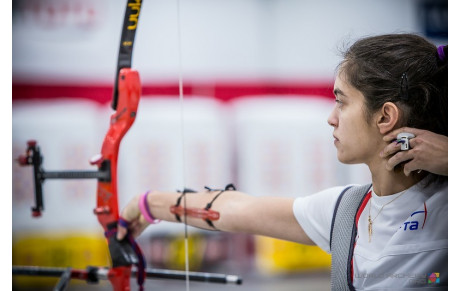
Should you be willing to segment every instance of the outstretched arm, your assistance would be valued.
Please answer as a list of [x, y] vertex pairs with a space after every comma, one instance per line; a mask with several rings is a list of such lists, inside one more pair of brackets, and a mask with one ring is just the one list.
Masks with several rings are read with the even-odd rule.
[[[212, 205], [212, 210], [220, 214], [219, 220], [213, 221], [215, 228], [228, 232], [239, 232], [265, 236], [307, 244], [313, 244], [302, 229], [295, 218], [292, 210], [294, 199], [282, 197], [254, 197], [238, 191], [226, 191], [217, 198]], [[167, 221], [177, 222], [176, 217], [170, 210], [171, 206], [175, 205], [180, 193], [152, 191], [147, 197], [148, 205], [150, 212], [155, 218]], [[123, 210], [121, 216], [130, 223], [128, 228], [134, 236], [138, 236], [149, 224], [140, 212], [138, 203], [141, 195], [133, 198]], [[216, 191], [206, 191], [208, 192], [192, 193], [186, 194], [187, 209], [194, 208], [202, 209], [220, 192]], [[205, 229], [214, 230], [202, 218], [195, 218], [188, 215], [186, 224]], [[117, 236], [120, 240], [126, 235], [127, 229], [120, 225]], [[182, 214], [181, 221], [185, 219]], [[183, 206], [183, 198], [181, 204]]]

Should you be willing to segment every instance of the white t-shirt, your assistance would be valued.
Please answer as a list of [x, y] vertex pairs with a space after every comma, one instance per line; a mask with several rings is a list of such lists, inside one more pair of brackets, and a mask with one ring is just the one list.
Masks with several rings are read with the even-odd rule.
[[[410, 188], [398, 198], [385, 206], [389, 202], [402, 193], [380, 197], [372, 191], [371, 196], [359, 218], [356, 241], [353, 258], [353, 284], [357, 290], [412, 290], [420, 288], [435, 288], [431, 290], [447, 290], [448, 276], [448, 266], [447, 262], [448, 248], [448, 206], [447, 183], [441, 186], [434, 185], [424, 188], [419, 183]], [[295, 217], [307, 235], [322, 249], [330, 254], [330, 232], [333, 213], [337, 199], [345, 187], [333, 187], [306, 197], [297, 198], [294, 203], [293, 209]], [[370, 243], [368, 228], [369, 206], [371, 204], [372, 234]], [[383, 205], [384, 207], [378, 216], [377, 215]]]

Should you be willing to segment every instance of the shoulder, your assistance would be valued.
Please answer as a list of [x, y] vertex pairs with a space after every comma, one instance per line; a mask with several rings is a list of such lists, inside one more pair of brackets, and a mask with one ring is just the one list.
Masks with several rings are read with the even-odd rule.
[[309, 237], [320, 247], [327, 252], [330, 252], [329, 244], [331, 224], [334, 211], [338, 199], [341, 193], [347, 188], [353, 185], [342, 186], [332, 187], [307, 196], [296, 198], [293, 205], [293, 211], [297, 221], [307, 235]]
[[327, 200], [335, 197], [337, 199], [344, 190], [351, 187], [352, 186], [359, 186], [361, 185], [354, 184], [350, 184], [348, 185], [331, 187], [315, 193], [301, 197], [296, 198], [296, 200], [302, 201], [313, 200]]
[[296, 198], [294, 202], [293, 208], [295, 215], [299, 218], [305, 218], [312, 215], [321, 215], [327, 217], [329, 216], [331, 219], [338, 199], [341, 194], [346, 189], [352, 186], [358, 186], [354, 184], [352, 185], [338, 186], [329, 188], [310, 195], [305, 196]]
[[440, 184], [436, 183], [432, 184], [427, 187], [425, 187], [423, 183], [420, 183], [414, 187], [415, 192], [417, 192], [423, 196], [426, 203], [442, 206], [440, 205], [447, 205], [448, 195], [448, 184], [449, 183], [445, 182]]
[[[425, 205], [430, 208], [435, 212], [437, 212], [447, 214], [448, 208], [448, 188], [447, 183], [444, 183], [440, 185], [434, 185], [425, 190], [424, 194], [427, 194], [427, 200], [425, 201]], [[445, 215], [441, 215], [442, 217], [446, 217]]]

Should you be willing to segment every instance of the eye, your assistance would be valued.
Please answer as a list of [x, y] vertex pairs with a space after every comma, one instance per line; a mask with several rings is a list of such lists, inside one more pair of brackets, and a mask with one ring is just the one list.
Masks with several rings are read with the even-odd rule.
[[341, 99], [336, 98], [335, 101], [337, 105], [337, 107], [341, 108], [343, 105], [344, 104], [343, 101], [339, 100]]

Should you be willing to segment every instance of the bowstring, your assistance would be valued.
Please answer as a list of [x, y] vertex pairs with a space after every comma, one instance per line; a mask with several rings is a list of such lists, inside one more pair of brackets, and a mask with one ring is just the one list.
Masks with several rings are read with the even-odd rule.
[[[184, 108], [183, 79], [182, 58], [181, 26], [180, 17], [180, 0], [176, 0], [177, 5], [177, 27], [178, 49], [178, 73], [179, 91], [180, 113], [181, 140], [182, 142], [182, 157], [183, 163], [182, 168], [183, 186], [184, 192], [186, 187], [186, 168], [185, 137], [185, 131]], [[186, 212], [184, 215], [184, 227], [185, 269], [185, 275], [186, 291], [190, 291], [189, 268], [189, 252], [187, 218]], [[185, 210], [187, 206], [186, 203], [186, 194], [183, 198], [184, 206]]]

